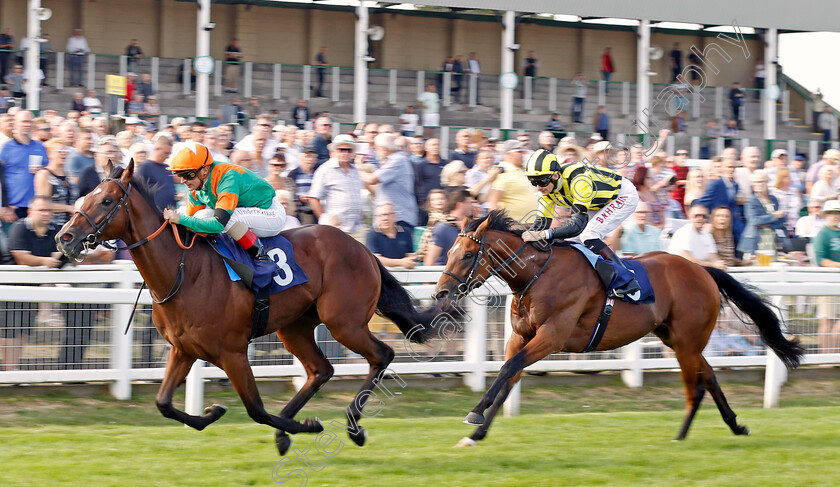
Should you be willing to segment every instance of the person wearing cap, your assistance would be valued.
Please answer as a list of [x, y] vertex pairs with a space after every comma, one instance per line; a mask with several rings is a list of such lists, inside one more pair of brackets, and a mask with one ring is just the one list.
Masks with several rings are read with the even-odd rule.
[[[816, 260], [816, 265], [823, 267], [840, 268], [840, 201], [830, 200], [825, 203], [822, 213], [825, 219], [825, 224], [814, 239], [813, 243]], [[821, 353], [837, 352], [840, 345], [840, 321], [836, 321], [840, 315], [840, 305], [830, 297], [818, 297], [818, 309], [817, 313], [820, 320], [817, 334]]]
[[305, 146], [299, 157], [299, 165], [288, 173], [288, 177], [294, 181], [296, 188], [296, 193], [298, 212], [298, 216], [302, 224], [312, 224], [318, 222], [309, 203], [309, 192], [313, 181], [317, 157], [317, 150], [311, 142]]
[[337, 216], [341, 222], [339, 226], [343, 231], [349, 234], [361, 242], [365, 241], [363, 213], [363, 203], [360, 197], [361, 192], [364, 186], [359, 172], [353, 162], [357, 148], [354, 138], [346, 134], [339, 134], [329, 146], [331, 158], [316, 170], [308, 193], [309, 201], [315, 216], [320, 219], [324, 215]]
[[[624, 263], [603, 240], [633, 214], [639, 202], [638, 192], [631, 182], [610, 168], [581, 162], [560, 162], [555, 155], [540, 148], [532, 154], [525, 165], [525, 173], [531, 183], [540, 193], [540, 216], [530, 231], [523, 233], [523, 240], [528, 241], [567, 239], [583, 244], [593, 252], [624, 267]], [[614, 292], [617, 296], [631, 295], [641, 289], [638, 282], [634, 279]], [[597, 143], [594, 149], [598, 157], [607, 160], [610, 147], [607, 141]], [[565, 224], [561, 224], [558, 215], [561, 208], [571, 209], [571, 216]]]
[[490, 209], [505, 209], [509, 216], [520, 222], [529, 222], [534, 219], [538, 206], [534, 198], [534, 190], [529, 183], [522, 168], [524, 160], [523, 158], [526, 148], [523, 143], [517, 140], [506, 140], [502, 146], [503, 160], [499, 163], [499, 167], [504, 170], [496, 178], [492, 184], [486, 200]]
[[286, 214], [283, 206], [276, 198], [274, 188], [258, 175], [247, 169], [233, 164], [216, 162], [212, 159], [210, 151], [206, 146], [192, 141], [186, 141], [174, 149], [169, 169], [189, 190], [186, 212], [184, 216], [170, 208], [164, 210], [164, 218], [172, 223], [181, 224], [198, 233], [226, 233], [239, 243], [252, 257], [259, 260], [272, 261], [259, 238], [274, 236], [284, 228]]
[[787, 151], [780, 149], [772, 151], [771, 159], [765, 162], [764, 169], [767, 174], [769, 183], [772, 188], [776, 183], [776, 174], [779, 169], [788, 167], [789, 158]]

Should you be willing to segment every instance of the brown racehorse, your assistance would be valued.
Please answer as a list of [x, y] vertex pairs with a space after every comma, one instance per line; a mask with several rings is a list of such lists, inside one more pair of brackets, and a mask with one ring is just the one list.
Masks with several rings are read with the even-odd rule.
[[281, 455], [292, 445], [287, 433], [323, 431], [323, 425], [316, 419], [295, 422], [294, 416], [333, 374], [333, 368], [314, 340], [314, 328], [323, 322], [336, 340], [365, 358], [370, 364], [369, 373], [353, 403], [347, 409], [350, 437], [361, 447], [368, 433], [357, 424], [374, 382], [381, 379], [395, 352], [372, 335], [366, 326], [375, 311], [389, 318], [416, 341], [424, 341], [426, 325], [432, 321], [429, 314], [416, 311], [408, 294], [367, 248], [337, 228], [314, 225], [283, 232], [295, 249], [295, 259], [310, 281], [273, 295], [266, 334], [273, 332], [302, 363], [309, 379], [277, 416], [265, 411], [246, 354], [253, 316], [254, 294], [243, 283], [229, 280], [222, 260], [202, 237], [189, 252], [176, 242], [175, 232], [164, 231], [152, 240], [148, 237], [164, 226], [160, 211], [155, 208], [151, 189], [142, 181], [132, 181], [134, 165], [132, 160], [124, 171], [116, 169], [87, 196], [81, 208], [56, 236], [59, 249], [68, 256], [77, 257], [84, 247], [119, 238], [129, 245], [132, 256], [155, 301], [152, 316], [157, 330], [172, 345], [156, 403], [163, 415], [200, 430], [219, 419], [226, 409], [216, 404], [206, 409], [203, 416], [190, 415], [173, 407], [172, 395], [186, 377], [195, 359], [207, 360], [225, 371], [253, 420], [276, 428], [276, 443]]
[[[548, 251], [522, 241], [522, 228], [502, 211], [493, 211], [486, 217], [469, 223], [450, 250], [445, 272], [438, 282], [435, 292], [439, 309], [445, 309], [494, 273], [505, 280], [516, 295], [510, 310], [513, 333], [506, 345], [505, 362], [496, 379], [464, 422], [479, 425], [472, 436], [461, 440], [458, 446], [471, 446], [485, 437], [495, 414], [526, 367], [556, 351], [581, 352], [587, 347], [605, 300], [605, 288], [586, 259], [579, 251], [567, 246], [554, 246]], [[736, 423], [736, 415], [729, 406], [710, 366], [701, 354], [715, 325], [721, 305], [721, 294], [751, 318], [765, 342], [790, 369], [797, 366], [803, 353], [799, 343], [784, 338], [779, 320], [764, 300], [723, 271], [694, 264], [681, 257], [661, 252], [651, 252], [638, 258], [647, 271], [655, 293], [655, 303], [633, 304], [617, 300], [611, 319], [602, 340], [595, 350], [610, 350], [626, 345], [652, 332], [674, 351], [680, 366], [686, 394], [686, 416], [676, 439], [683, 440], [706, 390], [711, 394], [726, 424], [738, 435], [749, 435], [749, 429]]]

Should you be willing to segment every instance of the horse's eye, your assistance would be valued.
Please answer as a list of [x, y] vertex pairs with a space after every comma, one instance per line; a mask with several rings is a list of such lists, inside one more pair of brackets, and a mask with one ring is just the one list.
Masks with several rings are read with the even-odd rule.
[[113, 203], [113, 199], [109, 197], [107, 197], [102, 200], [102, 205], [104, 206], [108, 206], [112, 204]]
[[475, 255], [471, 252], [466, 252], [463, 257], [466, 261], [466, 259], [470, 259]]

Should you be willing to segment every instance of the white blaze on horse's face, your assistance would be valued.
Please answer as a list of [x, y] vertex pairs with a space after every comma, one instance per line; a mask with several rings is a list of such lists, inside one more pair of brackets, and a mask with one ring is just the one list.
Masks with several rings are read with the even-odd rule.
[[448, 254], [451, 256], [459, 249], [461, 244], [460, 242], [456, 242], [454, 246], [449, 250]]
[[92, 195], [95, 195], [103, 191], [102, 188], [97, 188], [93, 191]]

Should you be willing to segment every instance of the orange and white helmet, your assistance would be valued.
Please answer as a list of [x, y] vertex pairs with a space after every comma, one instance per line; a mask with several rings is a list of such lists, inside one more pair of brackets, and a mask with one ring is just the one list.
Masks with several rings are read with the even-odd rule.
[[167, 169], [174, 172], [188, 171], [192, 170], [196, 171], [213, 163], [213, 159], [208, 148], [202, 144], [190, 140], [176, 145], [175, 149], [173, 150], [170, 164]]

